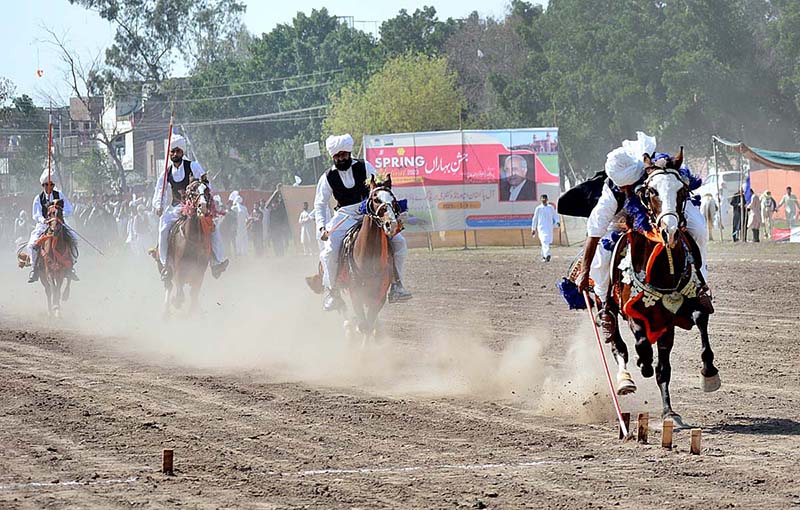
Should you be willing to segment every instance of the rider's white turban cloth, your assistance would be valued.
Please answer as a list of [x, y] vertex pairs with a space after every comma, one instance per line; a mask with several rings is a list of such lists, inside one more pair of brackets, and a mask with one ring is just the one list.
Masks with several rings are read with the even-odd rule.
[[229, 194], [228, 201], [235, 201], [235, 200], [239, 195], [238, 191], [234, 191]]
[[349, 134], [346, 134], [338, 136], [329, 136], [326, 140], [326, 147], [331, 157], [332, 156], [342, 151], [347, 152], [352, 152], [354, 144], [353, 137]]
[[54, 173], [52, 172], [48, 172], [48, 169], [45, 167], [40, 177], [40, 184], [43, 185], [48, 181], [48, 175], [49, 177], [51, 182], [53, 182], [55, 187], [56, 181], [56, 177]]
[[623, 140], [622, 146], [608, 153], [605, 168], [606, 173], [617, 186], [626, 186], [634, 184], [641, 178], [644, 168], [642, 157], [645, 153], [652, 154], [656, 148], [656, 139], [641, 132], [637, 132], [637, 140]]
[[179, 148], [185, 152], [186, 150], [186, 139], [182, 136], [178, 134], [173, 134], [170, 141], [170, 151], [176, 148]]

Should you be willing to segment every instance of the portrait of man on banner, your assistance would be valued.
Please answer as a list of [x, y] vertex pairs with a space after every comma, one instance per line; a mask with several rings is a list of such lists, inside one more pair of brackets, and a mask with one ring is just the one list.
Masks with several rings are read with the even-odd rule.
[[507, 154], [499, 156], [500, 177], [499, 180], [499, 201], [504, 202], [533, 201], [536, 199], [535, 179], [535, 163], [533, 154]]

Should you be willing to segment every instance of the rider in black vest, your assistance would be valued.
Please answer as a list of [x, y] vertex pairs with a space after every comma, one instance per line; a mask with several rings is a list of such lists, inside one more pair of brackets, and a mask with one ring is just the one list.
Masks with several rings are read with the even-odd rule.
[[370, 191], [366, 183], [367, 179], [367, 173], [366, 166], [363, 161], [358, 160], [354, 160], [351, 166], [355, 183], [354, 188], [346, 188], [342, 180], [340, 173], [335, 167], [327, 172], [326, 178], [332, 190], [335, 199], [337, 203], [337, 208], [357, 204], [368, 198]]
[[[57, 200], [62, 200], [62, 212], [65, 217], [70, 216], [73, 211], [73, 206], [61, 192], [55, 190], [49, 173], [46, 169], [40, 180], [43, 190], [39, 195], [35, 197], [32, 216], [37, 224], [29, 239], [28, 247], [31, 258], [32, 269], [27, 283], [34, 283], [39, 277], [37, 263], [39, 254], [36, 244], [39, 239], [47, 230], [47, 225], [46, 221], [49, 207]], [[77, 251], [71, 250], [73, 266], [65, 276], [75, 281], [79, 281], [74, 269]], [[65, 225], [64, 231], [74, 249], [77, 244], [73, 231]]]

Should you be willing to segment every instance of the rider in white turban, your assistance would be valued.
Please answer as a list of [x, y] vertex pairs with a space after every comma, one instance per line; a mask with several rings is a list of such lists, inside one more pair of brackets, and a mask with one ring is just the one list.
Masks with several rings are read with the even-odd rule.
[[[613, 233], [623, 230], [626, 219], [626, 214], [621, 205], [624, 201], [627, 193], [644, 178], [645, 170], [643, 159], [644, 154], [652, 155], [656, 149], [656, 139], [641, 132], [637, 132], [637, 140], [624, 140], [621, 146], [608, 153], [605, 165], [605, 170], [609, 178], [603, 186], [601, 195], [587, 221], [587, 239], [585, 244], [582, 271], [578, 284], [583, 290], [587, 287], [589, 278], [594, 282], [594, 292], [604, 305], [598, 315], [604, 333], [608, 341], [616, 328], [615, 318], [608, 308], [607, 298], [610, 281], [612, 251], [604, 247], [598, 250], [597, 246], [603, 236], [614, 239]], [[687, 200], [684, 212], [687, 229], [698, 246], [703, 263], [700, 270], [707, 282], [706, 261], [707, 230], [706, 224], [698, 206]]]
[[186, 138], [178, 134], [174, 134], [171, 138], [170, 143], [170, 151], [171, 151], [177, 148], [182, 150], [185, 154], [186, 150], [186, 142], [187, 142]]
[[[32, 283], [38, 280], [38, 257], [39, 253], [36, 244], [42, 235], [47, 231], [48, 225], [46, 221], [49, 205], [57, 200], [61, 200], [63, 205], [62, 211], [64, 218], [72, 216], [74, 207], [63, 193], [55, 189], [55, 177], [48, 168], [44, 168], [39, 180], [43, 190], [40, 194], [34, 197], [32, 211], [32, 218], [37, 222], [30, 236], [27, 247], [31, 262], [32, 270], [29, 276], [28, 283]], [[78, 278], [74, 271], [74, 266], [77, 261], [75, 255], [78, 250], [71, 250], [73, 266], [67, 276], [77, 282]], [[73, 246], [77, 246], [77, 240], [72, 230], [68, 227], [63, 230], [69, 238]]]
[[[323, 271], [323, 284], [324, 288], [323, 309], [329, 311], [339, 308], [343, 305], [336, 286], [339, 252], [348, 229], [361, 220], [360, 204], [369, 197], [370, 191], [367, 181], [377, 172], [369, 162], [352, 158], [353, 140], [350, 134], [331, 136], [325, 141], [327, 150], [333, 160], [331, 168], [320, 177], [317, 185], [314, 206], [314, 216], [320, 237], [325, 243], [320, 255]], [[407, 244], [402, 234], [398, 233], [390, 239], [395, 262], [396, 278], [391, 285], [388, 298], [390, 303], [405, 301], [412, 297], [402, 284], [407, 253]], [[336, 199], [337, 207], [332, 217], [328, 207], [332, 199]]]

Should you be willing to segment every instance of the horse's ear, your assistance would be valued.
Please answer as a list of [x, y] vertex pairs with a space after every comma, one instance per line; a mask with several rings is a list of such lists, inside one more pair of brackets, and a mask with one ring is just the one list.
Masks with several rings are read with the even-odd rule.
[[650, 155], [646, 153], [644, 153], [643, 156], [643, 160], [645, 168], [652, 166], [652, 159]]
[[680, 146], [680, 150], [678, 155], [677, 156], [674, 161], [675, 167], [676, 169], [680, 169], [683, 163], [684, 157], [684, 146]]
[[370, 178], [370, 188], [373, 189], [376, 187], [376, 183], [375, 176], [373, 173]]
[[393, 187], [392, 186], [392, 183], [391, 174], [387, 174], [387, 179], [386, 177], [385, 185], [389, 188]]

